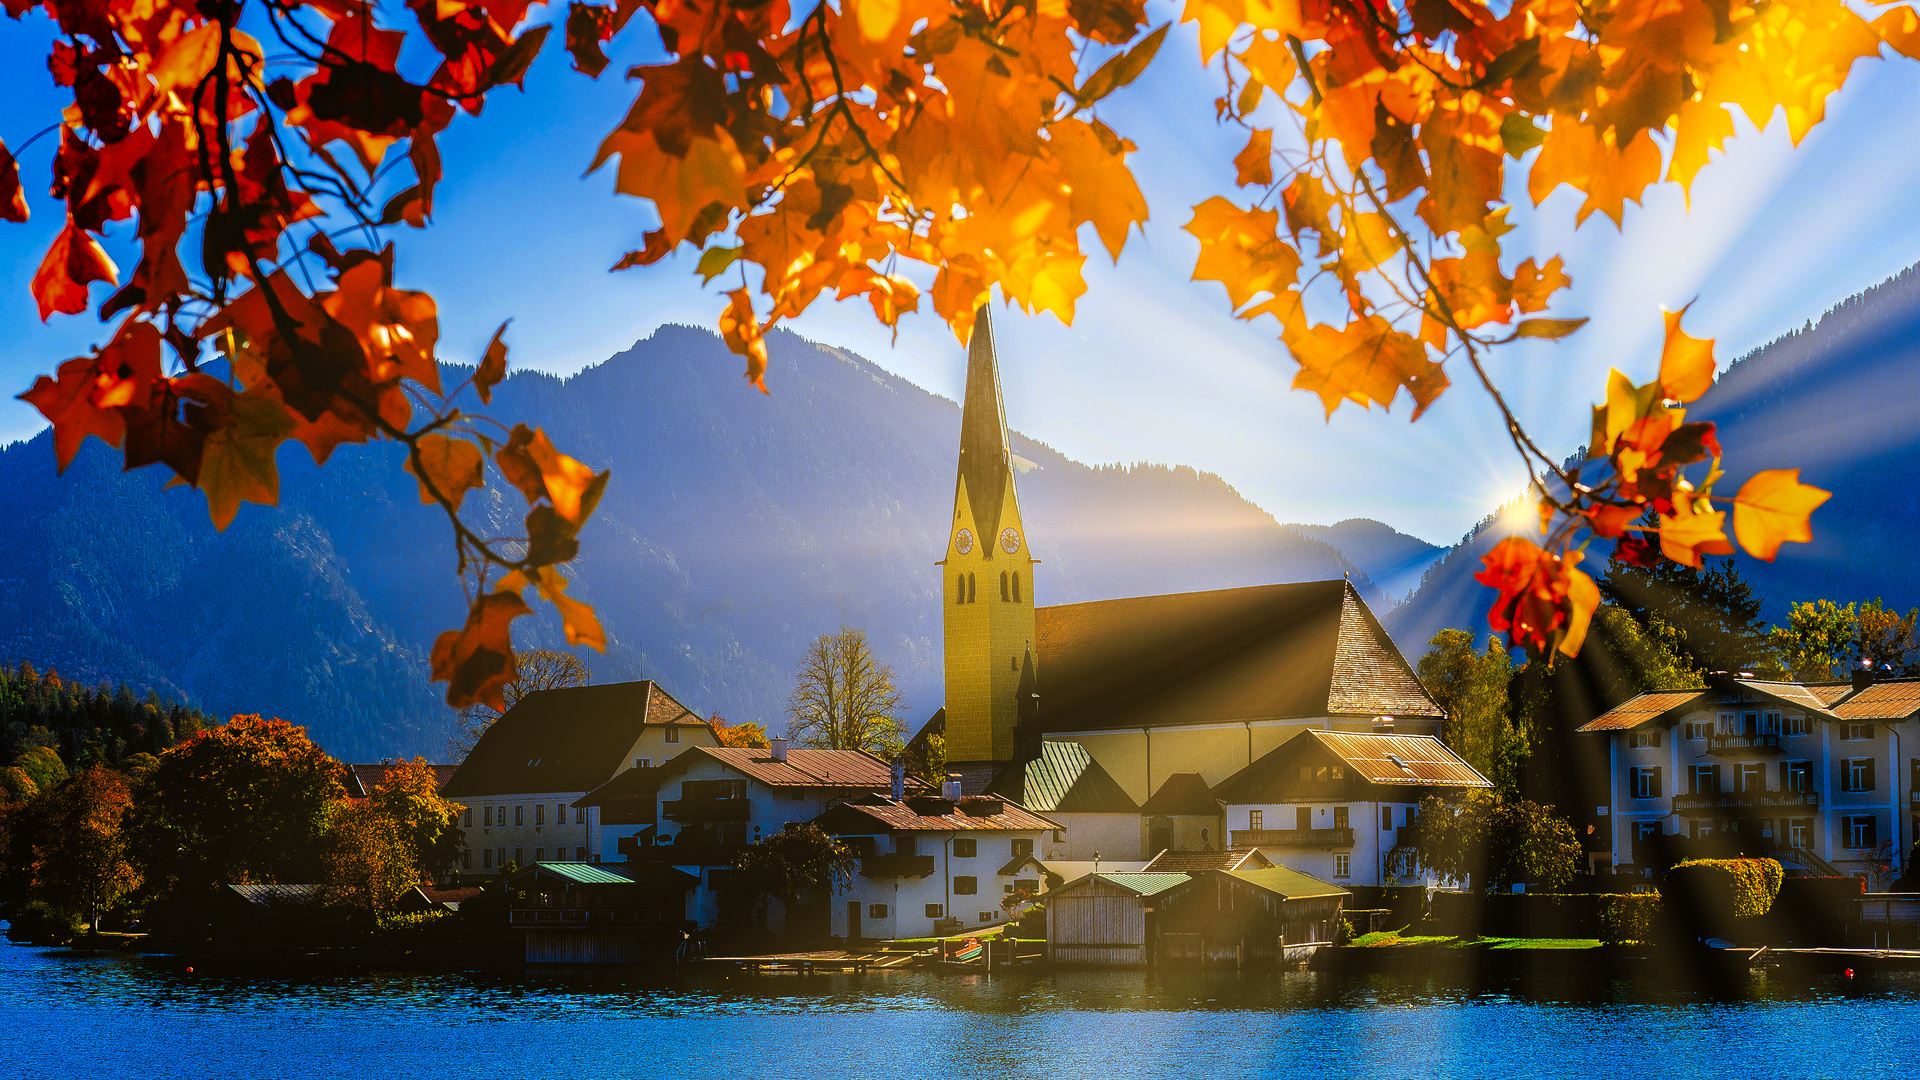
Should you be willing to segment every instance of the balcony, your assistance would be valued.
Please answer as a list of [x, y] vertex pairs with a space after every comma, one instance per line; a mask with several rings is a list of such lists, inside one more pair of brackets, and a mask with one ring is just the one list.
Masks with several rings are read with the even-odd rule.
[[1782, 737], [1776, 734], [1710, 734], [1708, 741], [1707, 753], [1714, 755], [1731, 756], [1762, 754], [1777, 754], [1782, 752]]
[[509, 925], [516, 928], [547, 929], [588, 929], [621, 926], [636, 926], [648, 921], [646, 913], [638, 909], [516, 908], [509, 911]]
[[1232, 847], [1353, 847], [1355, 834], [1351, 828], [1321, 828], [1323, 829], [1259, 830], [1233, 830], [1230, 834]]
[[1675, 813], [1703, 810], [1737, 810], [1812, 811], [1819, 807], [1819, 793], [1811, 791], [1752, 791], [1688, 794], [1673, 796], [1673, 809]]
[[662, 816], [677, 822], [738, 823], [751, 820], [751, 800], [742, 798], [684, 798], [679, 800], [664, 801], [661, 805]]
[[860, 859], [862, 876], [875, 879], [923, 877], [933, 875], [935, 868], [935, 857], [931, 855], [913, 855], [892, 854], [865, 856]]
[[684, 844], [664, 844], [634, 848], [628, 860], [681, 866], [723, 867], [731, 865], [746, 844], [708, 843], [689, 842]]

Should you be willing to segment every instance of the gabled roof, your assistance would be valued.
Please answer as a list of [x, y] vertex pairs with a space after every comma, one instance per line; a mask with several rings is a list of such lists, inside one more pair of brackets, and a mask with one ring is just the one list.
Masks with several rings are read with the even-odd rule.
[[1038, 812], [1049, 813], [1138, 813], [1140, 808], [1080, 743], [1047, 741], [1041, 744], [1040, 756], [1008, 770], [989, 788], [988, 793], [1002, 795]]
[[322, 887], [314, 884], [236, 884], [225, 887], [231, 894], [251, 905], [262, 908], [305, 908], [326, 906]]
[[547, 689], [530, 693], [488, 728], [478, 744], [459, 767], [443, 793], [450, 797], [594, 790], [628, 765], [626, 755], [648, 725], [707, 726], [706, 722], [651, 681]]
[[1082, 887], [1091, 882], [1100, 881], [1130, 892], [1139, 897], [1151, 896], [1188, 883], [1194, 879], [1186, 873], [1176, 872], [1153, 873], [1149, 872], [1105, 873], [1083, 875], [1049, 891], [1044, 895], [1051, 897], [1067, 891]]
[[831, 807], [816, 820], [823, 830], [836, 835], [883, 831], [1040, 831], [1061, 828], [1060, 824], [1005, 799], [971, 795], [956, 802], [932, 796], [913, 797], [899, 803], [877, 793]]
[[1809, 693], [1829, 708], [1836, 702], [1852, 693], [1854, 689], [1850, 682], [1831, 682], [1801, 684]]
[[1862, 720], [1871, 719], [1898, 720], [1911, 716], [1920, 709], [1920, 680], [1901, 679], [1874, 682], [1851, 694], [1830, 709], [1834, 715], [1844, 720]]
[[[384, 781], [387, 772], [400, 763], [383, 762], [376, 764], [353, 764], [346, 766], [348, 773], [344, 785], [350, 798], [367, 798]], [[456, 771], [457, 765], [429, 765], [434, 772], [440, 789], [444, 790]]]
[[1223, 781], [1215, 790], [1216, 795], [1230, 804], [1271, 802], [1269, 785], [1284, 778], [1286, 770], [1302, 752], [1317, 747], [1344, 764], [1359, 779], [1379, 786], [1492, 788], [1491, 782], [1434, 736], [1335, 731], [1312, 729], [1303, 731]]
[[1224, 872], [1229, 876], [1286, 899], [1299, 899], [1351, 895], [1348, 890], [1285, 866], [1273, 866], [1254, 870], [1234, 870]]
[[1207, 870], [1259, 869], [1273, 866], [1272, 862], [1255, 847], [1217, 851], [1188, 851], [1164, 850], [1148, 862], [1143, 872], [1179, 872], [1194, 873]]
[[1676, 710], [1691, 704], [1708, 693], [1703, 689], [1642, 693], [1611, 709], [1578, 728], [1578, 732], [1584, 733], [1629, 730], [1664, 717]]
[[[676, 756], [661, 768], [662, 778], [683, 773], [706, 758], [749, 778], [772, 787], [814, 787], [891, 789], [891, 764], [873, 755], [859, 750], [788, 749], [785, 762], [775, 760], [769, 748], [694, 747]], [[908, 776], [908, 789], [924, 789], [927, 785], [916, 777]]]
[[1740, 678], [1719, 682], [1711, 688], [1642, 693], [1575, 729], [1581, 733], [1602, 733], [1630, 730], [1650, 723], [1670, 721], [1680, 711], [1717, 704], [1716, 695], [1738, 689], [1741, 694], [1755, 695], [1760, 699], [1770, 699], [1788, 708], [1799, 709], [1830, 720], [1838, 716], [1832, 702], [1847, 699], [1834, 691], [1850, 691], [1851, 687], [1825, 683], [1804, 684], [1791, 682]]
[[1816, 713], [1828, 713], [1828, 702], [1811, 692], [1809, 688], [1799, 683], [1766, 680], [1740, 679], [1735, 683], [1746, 690], [1774, 698], [1784, 703], [1802, 707]]
[[1140, 809], [1141, 814], [1157, 816], [1216, 816], [1221, 813], [1222, 807], [1202, 777], [1196, 773], [1177, 773], [1169, 776]]
[[1444, 713], [1425, 691], [1411, 667], [1347, 581], [1335, 580], [1131, 598], [1040, 608], [1035, 611], [1040, 726], [1046, 733], [1348, 715], [1440, 718]]

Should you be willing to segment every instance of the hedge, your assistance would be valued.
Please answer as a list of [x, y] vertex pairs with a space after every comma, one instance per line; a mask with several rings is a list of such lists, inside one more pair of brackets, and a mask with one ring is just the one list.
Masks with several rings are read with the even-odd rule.
[[1677, 874], [1701, 880], [1718, 880], [1729, 890], [1732, 901], [1732, 917], [1746, 918], [1764, 915], [1769, 911], [1784, 879], [1784, 870], [1780, 863], [1772, 859], [1742, 858], [1738, 859], [1697, 859], [1676, 864], [1669, 872], [1669, 881]]
[[1655, 925], [1661, 911], [1662, 899], [1657, 893], [1605, 895], [1599, 898], [1600, 939], [1606, 944], [1615, 945], [1649, 942], [1653, 938]]

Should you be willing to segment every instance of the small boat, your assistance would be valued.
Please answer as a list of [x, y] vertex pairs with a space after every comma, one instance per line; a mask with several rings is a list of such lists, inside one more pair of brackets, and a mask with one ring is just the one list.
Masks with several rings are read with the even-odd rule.
[[948, 958], [951, 962], [960, 963], [970, 963], [980, 959], [984, 951], [984, 945], [977, 939], [969, 938]]

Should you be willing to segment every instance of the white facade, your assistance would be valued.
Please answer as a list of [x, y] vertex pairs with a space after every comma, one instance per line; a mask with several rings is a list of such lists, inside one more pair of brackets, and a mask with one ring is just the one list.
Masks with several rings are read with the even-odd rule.
[[1149, 859], [1153, 853], [1144, 851], [1146, 830], [1140, 813], [1080, 813], [1049, 811], [1048, 816], [1064, 827], [1046, 834], [1040, 852], [1048, 860], [1091, 861], [1098, 855], [1102, 860], [1123, 861]]
[[469, 847], [461, 869], [462, 873], [496, 873], [509, 862], [523, 868], [540, 861], [599, 861], [587, 811], [570, 805], [586, 792], [548, 792], [466, 797], [455, 800], [465, 806], [460, 823]]
[[[879, 825], [863, 837], [873, 845], [874, 856], [863, 856], [848, 886], [835, 890], [832, 906], [832, 936], [846, 938], [851, 927], [861, 938], [915, 938], [935, 935], [938, 920], [958, 919], [958, 932], [999, 926], [1011, 918], [1001, 904], [1023, 884], [1030, 896], [1045, 887], [1035, 867], [1023, 857], [1038, 851], [1048, 830], [887, 831]], [[842, 840], [857, 841], [860, 835], [842, 833]]]
[[1391, 853], [1400, 841], [1400, 830], [1415, 823], [1418, 805], [1409, 801], [1342, 800], [1338, 802], [1229, 804], [1224, 812], [1233, 848], [1256, 848], [1271, 862], [1341, 886], [1436, 885], [1406, 858]]

